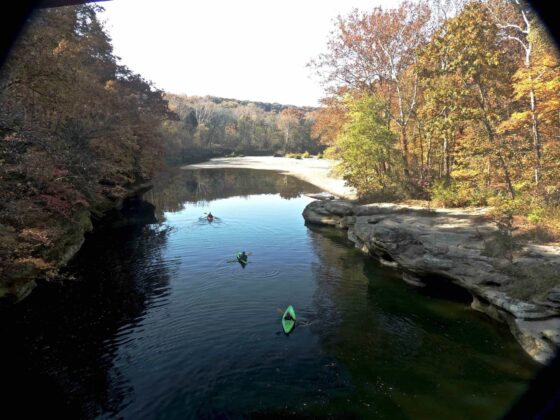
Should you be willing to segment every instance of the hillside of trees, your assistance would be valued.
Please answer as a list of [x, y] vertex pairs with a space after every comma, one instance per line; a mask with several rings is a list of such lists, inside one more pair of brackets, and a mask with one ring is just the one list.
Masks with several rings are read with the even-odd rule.
[[516, 216], [547, 232], [560, 232], [560, 64], [558, 50], [538, 18], [526, 2], [519, 0], [465, 1], [457, 0], [432, 0], [417, 2], [405, 2], [395, 9], [376, 8], [366, 12], [355, 11], [347, 16], [340, 17], [330, 37], [326, 52], [309, 63], [324, 83], [326, 95], [313, 129], [329, 147], [329, 153], [342, 160], [339, 169], [348, 182], [357, 188], [363, 198], [386, 200], [408, 198], [430, 199], [437, 205], [454, 206], [493, 206], [501, 224], [511, 232]]
[[308, 107], [299, 107], [268, 103], [245, 101], [207, 96], [201, 97], [169, 94], [165, 95], [172, 111], [178, 115], [178, 121], [166, 121], [165, 126], [165, 134], [168, 150], [168, 161], [173, 164], [203, 159], [208, 157], [235, 154], [282, 154], [294, 152], [300, 153], [304, 152], [317, 153], [324, 149], [318, 138], [312, 131], [315, 115], [315, 109]]
[[123, 65], [113, 53], [111, 42], [97, 14], [103, 9], [96, 4], [37, 10], [29, 21], [0, 70], [0, 238], [0, 296], [23, 297], [35, 284], [29, 279], [58, 277], [58, 270], [80, 247], [93, 222], [105, 216], [109, 210], [120, 207], [124, 200], [146, 189], [154, 174], [166, 165], [176, 165], [228, 154], [266, 154], [292, 152], [317, 152], [324, 148], [311, 133], [315, 109], [211, 97], [189, 97], [164, 93]]
[[29, 291], [29, 279], [40, 273], [47, 277], [54, 275], [59, 264], [64, 263], [81, 244], [84, 232], [91, 229], [90, 215], [101, 216], [103, 212], [119, 203], [152, 176], [163, 160], [164, 148], [162, 122], [173, 118], [162, 92], [155, 89], [138, 75], [118, 64], [109, 39], [96, 15], [97, 5], [45, 9], [36, 12], [13, 48], [0, 73], [0, 237], [0, 297], [9, 294], [20, 296]]

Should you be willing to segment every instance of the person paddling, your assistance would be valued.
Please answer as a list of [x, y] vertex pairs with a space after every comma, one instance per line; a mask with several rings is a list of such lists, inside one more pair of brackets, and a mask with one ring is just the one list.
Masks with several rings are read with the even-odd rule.
[[214, 217], [210, 211], [207, 216], [207, 220], [211, 222], [213, 221]]
[[248, 257], [248, 256], [245, 251], [242, 251], [241, 254], [239, 254], [237, 258], [238, 258], [239, 262], [243, 263], [247, 263]]

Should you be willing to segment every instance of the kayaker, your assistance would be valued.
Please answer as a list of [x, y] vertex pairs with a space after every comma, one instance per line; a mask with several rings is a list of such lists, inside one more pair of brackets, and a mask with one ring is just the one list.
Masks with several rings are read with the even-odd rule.
[[243, 252], [239, 255], [238, 259], [242, 262], [246, 263], [248, 258], [248, 256], [245, 251], [241, 251]]
[[213, 221], [214, 217], [210, 211], [207, 216], [207, 218], [209, 221]]

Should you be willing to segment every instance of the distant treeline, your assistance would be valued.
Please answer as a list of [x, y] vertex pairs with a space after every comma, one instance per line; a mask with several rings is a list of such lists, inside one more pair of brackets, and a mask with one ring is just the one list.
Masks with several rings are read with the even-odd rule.
[[315, 120], [315, 108], [299, 107], [270, 103], [244, 101], [207, 96], [203, 97], [166, 94], [170, 109], [178, 115], [178, 121], [167, 121], [164, 125], [169, 160], [173, 163], [180, 163], [211, 155], [238, 154], [266, 154], [296, 152], [304, 152], [317, 153], [325, 147], [320, 144], [318, 136], [313, 136], [311, 129]]

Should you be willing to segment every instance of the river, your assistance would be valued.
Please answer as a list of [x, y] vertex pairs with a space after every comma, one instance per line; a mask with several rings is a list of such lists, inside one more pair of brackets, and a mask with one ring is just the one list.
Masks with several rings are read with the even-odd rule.
[[[418, 290], [401, 281], [398, 272], [384, 268], [352, 247], [339, 230], [306, 226], [300, 213], [311, 200], [302, 193], [318, 192], [317, 188], [291, 177], [266, 171], [228, 169], [183, 171], [170, 174], [144, 197], [156, 206], [159, 223], [115, 229], [101, 229], [90, 236], [67, 270], [77, 280], [40, 285], [26, 301], [0, 314], [0, 328], [3, 381], [11, 387], [6, 399], [23, 414], [33, 407], [33, 401], [41, 401], [40, 411], [83, 418], [273, 418], [278, 416], [368, 418], [496, 418], [522, 393], [538, 367], [521, 349], [506, 327], [470, 309], [468, 298], [459, 291]], [[295, 307], [299, 323], [288, 337], [282, 332], [279, 313], [290, 304]], [[233, 261], [236, 250], [251, 252], [247, 267]], [[210, 211], [218, 217], [210, 224], [203, 215]]]

